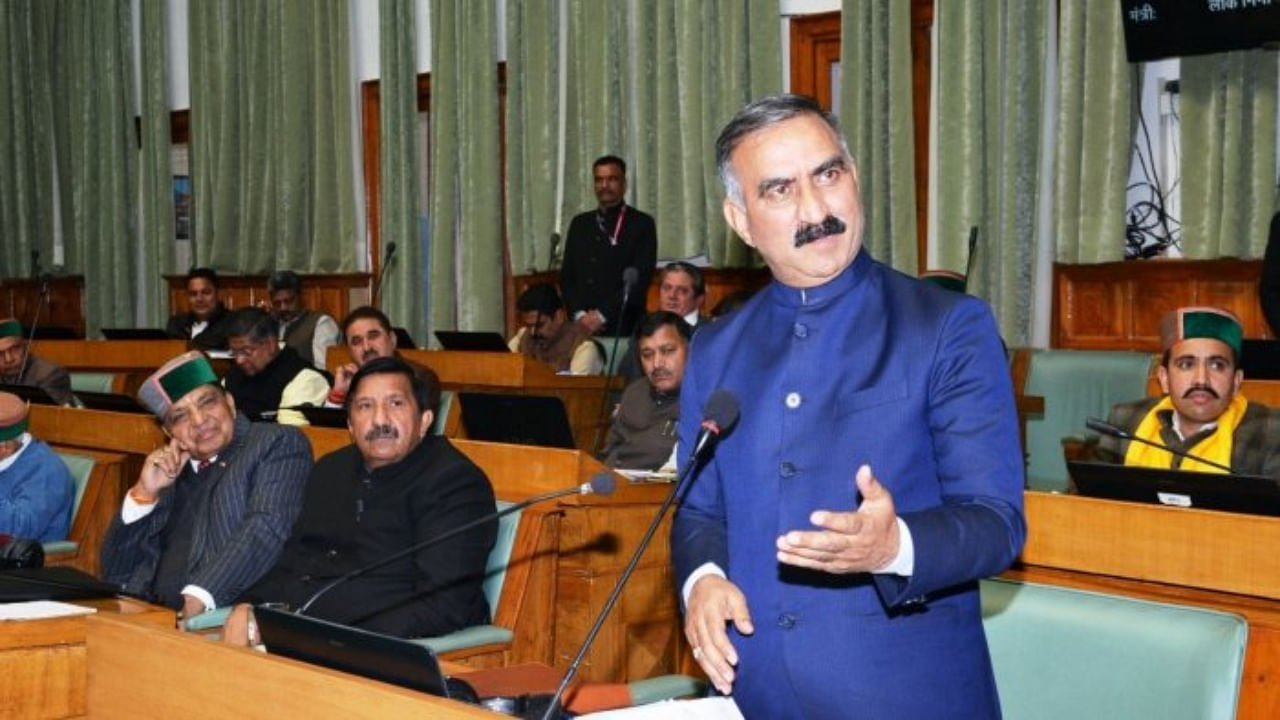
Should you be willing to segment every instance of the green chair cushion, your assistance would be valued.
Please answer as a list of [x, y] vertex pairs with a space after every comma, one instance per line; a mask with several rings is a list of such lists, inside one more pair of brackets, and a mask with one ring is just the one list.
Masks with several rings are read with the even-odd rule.
[[1240, 616], [1211, 610], [1153, 602], [1067, 588], [999, 580], [981, 581], [982, 614], [1004, 717], [1046, 720], [1089, 718], [1160, 718], [1164, 720], [1234, 718], [1248, 633], [1247, 622]]
[[[70, 511], [69, 526], [73, 525], [86, 490], [88, 481], [96, 464], [95, 458], [72, 453], [55, 450], [56, 454], [68, 468], [74, 483], [74, 493]], [[79, 543], [69, 540], [61, 540], [41, 543], [46, 556], [60, 554], [72, 554], [78, 551]]]
[[706, 682], [686, 675], [672, 674], [643, 679], [627, 683], [633, 706], [647, 704], [664, 700], [699, 697], [705, 695], [707, 687]]
[[82, 372], [78, 371], [69, 373], [70, 385], [73, 392], [89, 392], [108, 393], [112, 392], [112, 388], [116, 375], [112, 373], [92, 372]]
[[42, 548], [46, 557], [65, 554], [68, 555], [75, 554], [79, 548], [79, 543], [71, 540], [61, 540], [57, 541], [42, 542]]
[[503, 644], [510, 643], [514, 636], [513, 630], [493, 625], [482, 625], [465, 628], [442, 636], [414, 639], [413, 642], [428, 647], [438, 654], [451, 651], [476, 647], [492, 644]]

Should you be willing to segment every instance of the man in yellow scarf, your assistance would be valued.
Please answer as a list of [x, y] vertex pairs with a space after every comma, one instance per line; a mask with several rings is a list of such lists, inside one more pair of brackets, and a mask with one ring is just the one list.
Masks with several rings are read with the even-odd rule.
[[[1163, 356], [1157, 374], [1164, 396], [1115, 406], [1110, 413], [1109, 422], [1139, 438], [1232, 468], [1234, 472], [1253, 475], [1280, 476], [1280, 415], [1263, 405], [1249, 402], [1240, 392], [1243, 376], [1239, 366], [1243, 331], [1240, 321], [1228, 311], [1210, 307], [1184, 307], [1166, 314], [1161, 325]], [[1134, 466], [1166, 468], [1223, 474], [1223, 469], [1140, 442], [1103, 437], [1099, 444], [1100, 455]]]

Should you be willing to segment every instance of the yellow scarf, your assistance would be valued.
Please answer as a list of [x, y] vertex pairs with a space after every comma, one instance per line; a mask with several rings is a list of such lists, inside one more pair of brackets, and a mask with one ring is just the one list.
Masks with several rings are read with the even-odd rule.
[[[1194, 445], [1193, 454], [1230, 467], [1234, 431], [1242, 419], [1248, 404], [1242, 394], [1237, 393], [1218, 420], [1214, 432]], [[1168, 469], [1173, 467], [1175, 456], [1167, 451], [1135, 441], [1130, 441], [1124, 460], [1125, 465]], [[1162, 425], [1158, 414], [1164, 410], [1173, 410], [1172, 400], [1167, 395], [1144, 416], [1134, 433], [1136, 437], [1148, 440], [1162, 445], [1166, 444], [1160, 433]], [[1184, 457], [1178, 469], [1190, 471], [1225, 474], [1224, 470]]]

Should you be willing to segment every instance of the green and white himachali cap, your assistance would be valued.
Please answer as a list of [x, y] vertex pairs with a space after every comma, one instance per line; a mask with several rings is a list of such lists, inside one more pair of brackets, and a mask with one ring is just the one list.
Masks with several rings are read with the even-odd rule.
[[1188, 306], [1169, 312], [1162, 318], [1161, 327], [1162, 351], [1168, 351], [1176, 344], [1184, 340], [1199, 338], [1215, 339], [1231, 347], [1238, 362], [1242, 349], [1243, 328], [1239, 320], [1234, 314], [1219, 308], [1203, 306]]
[[170, 360], [144, 381], [138, 393], [138, 400], [157, 417], [164, 420], [174, 403], [199, 386], [207, 384], [217, 384], [218, 380], [207, 358], [200, 351], [189, 351]]
[[0, 392], [0, 443], [17, 438], [27, 431], [28, 425], [28, 404], [17, 396], [10, 393]]

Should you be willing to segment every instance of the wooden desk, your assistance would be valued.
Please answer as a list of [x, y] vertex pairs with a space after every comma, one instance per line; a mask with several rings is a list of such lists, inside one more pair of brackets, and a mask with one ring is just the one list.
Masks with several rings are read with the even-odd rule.
[[[88, 668], [86, 644], [88, 615], [64, 618], [0, 623], [0, 678], [0, 717], [55, 718], [84, 715], [87, 711]], [[93, 600], [74, 603], [96, 608], [100, 616], [128, 617], [128, 623], [146, 627], [173, 629], [175, 620], [172, 610], [130, 600]]]
[[381, 719], [414, 717], [440, 719], [500, 717], [480, 708], [244, 648], [232, 647], [200, 636], [147, 626], [107, 616], [95, 616], [88, 619], [88, 712], [91, 717], [114, 718], [132, 717], [272, 719], [329, 717]]
[[1280, 518], [1275, 518], [1111, 501], [1028, 491], [1025, 497], [1029, 535], [1018, 566], [1006, 575], [1014, 579], [1071, 586], [1167, 602], [1212, 608], [1244, 615], [1250, 624], [1238, 713], [1239, 718], [1280, 718], [1280, 560], [1274, 552], [1280, 541]]
[[[563, 400], [577, 448], [593, 452], [597, 432], [608, 425], [609, 417], [601, 414], [606, 384], [615, 389], [622, 389], [622, 379], [597, 376], [576, 376], [558, 375], [547, 366], [517, 353], [499, 353], [412, 350], [402, 350], [401, 355], [407, 360], [430, 367], [439, 376], [442, 386], [447, 390], [527, 395], [555, 396]], [[334, 346], [328, 350], [326, 364], [331, 372], [350, 361], [346, 347]]]
[[42, 358], [60, 365], [71, 371], [111, 373], [123, 376], [120, 392], [133, 396], [148, 376], [166, 362], [188, 350], [187, 341], [178, 340], [39, 340], [34, 343], [32, 352]]

